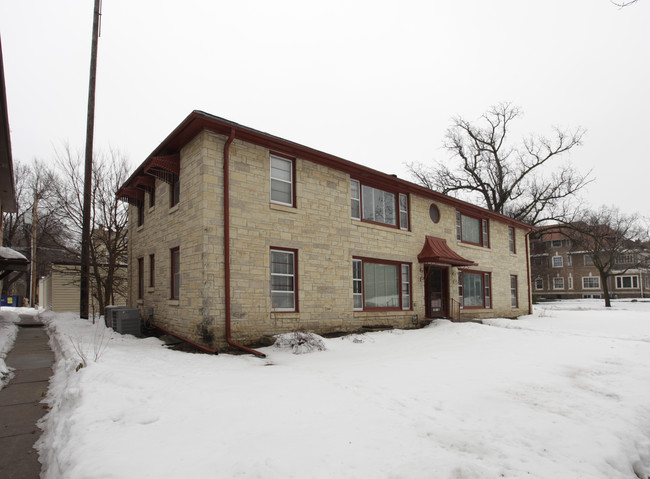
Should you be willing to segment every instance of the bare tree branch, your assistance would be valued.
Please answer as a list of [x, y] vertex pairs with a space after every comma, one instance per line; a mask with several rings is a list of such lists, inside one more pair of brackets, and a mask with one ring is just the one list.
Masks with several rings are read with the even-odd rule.
[[585, 131], [579, 128], [572, 132], [554, 129], [552, 138], [531, 135], [523, 140], [519, 146], [512, 146], [508, 140], [511, 124], [522, 115], [521, 109], [509, 103], [501, 103], [492, 107], [474, 124], [459, 117], [454, 118], [445, 138], [444, 146], [458, 162], [451, 167], [446, 163], [436, 162], [432, 168], [416, 163], [406, 164], [416, 182], [431, 189], [479, 202], [489, 210], [508, 215], [520, 220], [537, 224], [566, 210], [561, 203], [571, 197], [591, 181], [590, 172], [582, 175], [566, 163], [553, 173], [544, 175], [550, 161], [566, 153], [581, 143]]

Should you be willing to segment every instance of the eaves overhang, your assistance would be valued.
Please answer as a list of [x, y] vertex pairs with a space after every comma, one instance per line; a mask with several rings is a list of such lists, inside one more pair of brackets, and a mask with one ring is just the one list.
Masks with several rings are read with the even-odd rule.
[[11, 213], [15, 213], [17, 210], [16, 192], [12, 157], [7, 102], [1, 40], [0, 38], [0, 199], [3, 211]]
[[180, 154], [181, 149], [200, 133], [205, 130], [226, 136], [232, 133], [236, 139], [267, 148], [271, 151], [303, 159], [347, 173], [356, 179], [372, 181], [375, 185], [410, 193], [452, 206], [462, 211], [478, 213], [483, 217], [494, 219], [506, 224], [523, 229], [529, 232], [534, 229], [531, 225], [458, 199], [443, 194], [413, 183], [379, 171], [291, 141], [201, 111], [195, 110], [187, 116], [147, 158], [134, 172], [124, 184], [124, 186], [132, 186], [138, 177], [151, 172], [151, 165], [156, 162], [156, 158], [166, 157]]

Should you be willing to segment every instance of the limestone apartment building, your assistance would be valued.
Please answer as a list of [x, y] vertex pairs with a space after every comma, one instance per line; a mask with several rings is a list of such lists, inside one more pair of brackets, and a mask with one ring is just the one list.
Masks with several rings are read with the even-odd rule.
[[410, 328], [432, 318], [449, 317], [462, 320], [499, 316], [514, 317], [531, 312], [528, 249], [529, 225], [343, 159], [195, 110], [163, 141], [122, 186], [117, 195], [129, 202], [129, 305], [140, 308], [143, 316], [162, 329], [212, 351], [258, 344], [264, 336], [300, 330], [322, 334], [385, 327]]

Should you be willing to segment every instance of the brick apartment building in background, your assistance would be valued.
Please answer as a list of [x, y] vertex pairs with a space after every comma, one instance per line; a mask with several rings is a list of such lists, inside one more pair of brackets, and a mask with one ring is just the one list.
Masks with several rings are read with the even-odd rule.
[[[539, 234], [537, 238], [531, 238], [531, 279], [532, 293], [535, 299], [542, 300], [588, 298], [603, 298], [603, 290], [599, 274], [590, 256], [572, 244], [571, 240], [559, 233]], [[615, 274], [607, 279], [611, 298], [641, 298], [650, 297], [650, 253], [646, 250], [632, 250], [616, 257]]]

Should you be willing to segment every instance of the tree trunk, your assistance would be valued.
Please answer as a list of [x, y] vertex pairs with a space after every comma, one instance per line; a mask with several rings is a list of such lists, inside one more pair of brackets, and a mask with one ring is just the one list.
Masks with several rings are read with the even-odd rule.
[[608, 283], [608, 275], [607, 275], [602, 272], [601, 271], [600, 276], [603, 289], [603, 293], [605, 301], [605, 306], [609, 308], [611, 305], [610, 295]]

